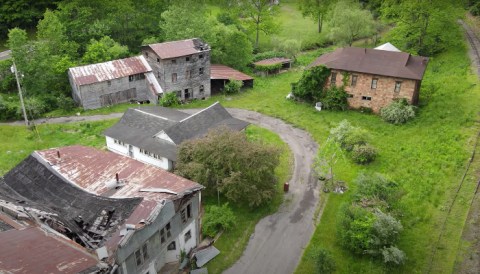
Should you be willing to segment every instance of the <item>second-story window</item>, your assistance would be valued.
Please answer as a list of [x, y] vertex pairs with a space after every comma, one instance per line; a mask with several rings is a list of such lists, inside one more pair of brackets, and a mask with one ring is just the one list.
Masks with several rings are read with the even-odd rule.
[[187, 207], [186, 207], [182, 210], [181, 211], [181, 218], [183, 223], [185, 223], [192, 217], [191, 208], [191, 204], [188, 204]]
[[199, 68], [199, 74], [202, 75], [203, 75], [204, 71], [204, 68]]
[[187, 56], [186, 58], [186, 62], [189, 62], [191, 58], [189, 57], [191, 56]]
[[352, 75], [352, 79], [351, 84], [352, 87], [356, 86], [357, 81], [358, 77], [357, 75]]
[[176, 59], [172, 59], [171, 62], [172, 64], [176, 64]]
[[373, 78], [372, 81], [371, 85], [371, 89], [376, 89], [377, 88], [378, 78]]
[[149, 259], [148, 248], [146, 242], [142, 247], [135, 251], [135, 253], [136, 265], [139, 266], [141, 265]]
[[167, 239], [171, 237], [170, 227], [170, 223], [166, 223], [168, 224], [163, 228], [160, 231], [160, 235], [161, 243], [165, 243]]
[[336, 72], [332, 72], [331, 75], [331, 79], [330, 81], [332, 86], [336, 85], [336, 78], [337, 74]]
[[203, 59], [204, 56], [202, 55], [204, 54], [200, 54], [199, 57], [199, 59]]
[[399, 92], [400, 92], [402, 82], [400, 81], [396, 81], [395, 84], [394, 92], [398, 93]]
[[172, 73], [172, 83], [176, 83], [177, 81], [177, 73]]
[[160, 62], [160, 58], [157, 58], [157, 62], [159, 63]]

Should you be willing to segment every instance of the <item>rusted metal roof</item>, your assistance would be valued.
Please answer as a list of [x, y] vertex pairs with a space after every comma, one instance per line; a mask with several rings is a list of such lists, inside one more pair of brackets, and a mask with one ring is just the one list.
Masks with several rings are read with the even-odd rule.
[[211, 79], [214, 80], [230, 80], [230, 79], [242, 81], [250, 80], [254, 79], [250, 76], [239, 71], [224, 65], [216, 64], [212, 64], [211, 67]]
[[352, 72], [365, 73], [375, 75], [380, 75], [407, 79], [422, 80], [428, 61], [428, 57], [417, 56], [413, 56], [407, 53], [363, 48], [348, 47], [338, 49], [333, 52], [324, 54], [315, 60], [309, 67], [324, 65], [329, 68]]
[[253, 64], [258, 65], [262, 66], [280, 64], [291, 63], [292, 60], [287, 58], [279, 57], [274, 57], [276, 58], [271, 58], [258, 61]]
[[49, 234], [37, 227], [31, 227], [21, 230], [14, 229], [3, 232], [0, 232], [0, 242], [2, 247], [0, 249], [0, 273], [77, 273], [97, 265], [98, 261], [96, 257], [86, 252], [83, 248], [72, 241]]
[[190, 55], [204, 51], [210, 50], [207, 44], [204, 44], [201, 40], [197, 38], [191, 39], [166, 42], [148, 45], [143, 47], [148, 47], [152, 49], [161, 59], [167, 59]]
[[143, 56], [137, 56], [128, 58], [110, 61], [102, 63], [93, 64], [70, 68], [69, 70], [75, 84], [79, 86], [91, 84], [125, 77], [136, 74], [150, 72], [152, 69]]

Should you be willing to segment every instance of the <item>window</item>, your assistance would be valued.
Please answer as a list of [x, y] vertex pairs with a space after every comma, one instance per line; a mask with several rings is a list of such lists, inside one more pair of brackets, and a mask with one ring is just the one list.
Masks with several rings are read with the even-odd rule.
[[159, 63], [160, 62], [160, 58], [157, 58], [157, 62]]
[[203, 59], [204, 56], [202, 55], [204, 54], [200, 54], [199, 57], [199, 59]]
[[168, 245], [167, 250], [176, 250], [176, 244], [174, 240], [173, 242], [172, 242]]
[[129, 82], [140, 80], [145, 79], [145, 75], [142, 73], [138, 74], [130, 75], [129, 78]]
[[177, 81], [177, 73], [172, 73], [172, 83], [176, 83]]
[[203, 75], [204, 71], [204, 68], [199, 68], [199, 74], [202, 75]]
[[330, 79], [331, 85], [336, 85], [336, 77], [337, 73], [336, 72], [332, 72], [331, 75], [331, 81]]
[[159, 72], [157, 72], [157, 78], [161, 79], [161, 73]]
[[143, 263], [149, 259], [148, 248], [146, 242], [141, 248], [136, 251], [135, 252], [136, 265], [139, 266], [143, 264]]
[[355, 96], [352, 94], [347, 94], [347, 98], [352, 98]]
[[371, 85], [371, 89], [376, 89], [377, 88], [377, 84], [378, 80], [377, 78], [373, 78], [372, 81]]
[[401, 87], [401, 83], [403, 82], [399, 81], [396, 81], [395, 84], [394, 92], [398, 93], [399, 92], [400, 92]]
[[204, 85], [201, 85], [199, 88], [199, 92], [202, 96], [204, 93]]
[[351, 84], [352, 87], [356, 86], [358, 75], [352, 75], [352, 79]]
[[107, 81], [108, 86], [111, 86], [111, 81]]
[[187, 218], [191, 218], [192, 217], [191, 212], [191, 204], [188, 204], [187, 207]]
[[187, 69], [186, 72], [186, 79], [190, 79], [191, 78], [192, 70]]
[[188, 204], [185, 208], [181, 210], [181, 218], [183, 223], [186, 223], [188, 219], [190, 219], [192, 217], [191, 210], [191, 204]]
[[185, 99], [189, 99], [191, 96], [189, 89], [185, 89], [184, 92], [184, 97]]
[[184, 236], [184, 241], [185, 243], [188, 242], [189, 239], [191, 239], [191, 231], [190, 230], [186, 232]]
[[122, 146], [126, 146], [124, 142], [120, 141], [121, 140], [114, 139], [114, 143]]
[[190, 56], [187, 56], [186, 58], [186, 62], [189, 62], [190, 60]]
[[176, 91], [177, 95], [177, 97], [180, 97], [181, 99], [181, 91]]
[[161, 243], [165, 243], [167, 239], [171, 237], [170, 227], [170, 223], [166, 223], [168, 224], [163, 228], [160, 231], [160, 235]]
[[172, 59], [171, 62], [172, 64], [176, 64], [176, 59]]
[[372, 97], [368, 96], [362, 96], [362, 100], [371, 101], [372, 99]]

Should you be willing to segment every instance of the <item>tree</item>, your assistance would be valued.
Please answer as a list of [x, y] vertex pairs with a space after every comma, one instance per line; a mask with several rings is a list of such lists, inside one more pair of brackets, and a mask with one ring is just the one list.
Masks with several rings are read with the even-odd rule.
[[335, 169], [337, 165], [338, 160], [344, 160], [344, 154], [339, 145], [339, 144], [329, 137], [323, 144], [321, 148], [320, 152], [315, 160], [314, 165], [314, 171], [318, 177], [324, 177], [328, 179], [329, 184], [324, 186], [324, 191], [330, 191], [335, 183]]
[[301, 0], [299, 4], [300, 8], [302, 12], [303, 16], [307, 16], [318, 22], [318, 33], [322, 32], [324, 18], [332, 1], [333, 0]]
[[301, 78], [298, 82], [292, 84], [292, 92], [295, 97], [300, 98], [308, 102], [316, 102], [324, 96], [324, 88], [327, 78], [330, 74], [330, 69], [322, 65], [323, 66], [316, 66], [304, 71]]
[[345, 0], [340, 0], [335, 6], [332, 12], [332, 18], [330, 22], [332, 26], [330, 34], [333, 40], [351, 46], [356, 39], [369, 36], [373, 33], [374, 25], [374, 21], [371, 13], [367, 10], [363, 10], [357, 1]]
[[231, 202], [246, 204], [251, 207], [257, 207], [270, 201], [276, 192], [276, 179], [274, 171], [279, 162], [279, 149], [256, 142], [248, 141], [243, 132], [234, 132], [225, 128], [221, 128], [211, 131], [203, 138], [186, 141], [179, 145], [177, 163], [175, 172], [181, 176], [194, 180], [206, 187], [205, 194], [210, 195], [222, 194]]
[[330, 252], [322, 248], [321, 248], [315, 247], [317, 248], [314, 248], [309, 257], [313, 260], [315, 265], [315, 269], [314, 273], [321, 274], [328, 274], [332, 273], [336, 270], [336, 266], [334, 258]]
[[99, 40], [92, 39], [87, 47], [87, 49], [83, 57], [83, 63], [87, 64], [103, 62], [121, 58], [128, 56], [128, 48], [121, 45], [108, 36], [104, 36]]
[[268, 35], [274, 33], [278, 32], [278, 24], [274, 21], [274, 17], [277, 13], [277, 5], [272, 5], [270, 0], [239, 0], [238, 3], [238, 8], [240, 11], [240, 15], [244, 18], [243, 22], [246, 23], [248, 29], [249, 29], [255, 33], [255, 41], [254, 48], [258, 50], [259, 42], [259, 37], [260, 31]]
[[203, 234], [213, 238], [220, 230], [228, 230], [234, 226], [236, 219], [231, 209], [228, 205], [228, 203], [226, 203], [221, 206], [214, 206], [216, 205], [207, 206], [205, 211], [205, 215], [202, 220], [202, 228]]
[[215, 33], [215, 38], [212, 43], [212, 62], [224, 64], [239, 69], [245, 69], [252, 60], [252, 56], [253, 50], [252, 45], [247, 36], [247, 35], [240, 31], [234, 26], [225, 26], [222, 24], [218, 24], [213, 30]]

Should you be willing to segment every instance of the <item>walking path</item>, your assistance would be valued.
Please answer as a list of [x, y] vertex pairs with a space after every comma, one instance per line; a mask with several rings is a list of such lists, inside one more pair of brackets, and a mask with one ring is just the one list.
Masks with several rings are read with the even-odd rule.
[[[277, 213], [266, 217], [259, 221], [241, 258], [229, 269], [224, 273], [241, 274], [266, 274], [270, 273], [281, 274], [289, 274], [294, 271], [302, 255], [304, 249], [310, 240], [315, 228], [314, 213], [319, 200], [317, 181], [314, 177], [311, 168], [317, 153], [318, 146], [308, 132], [294, 127], [278, 119], [255, 112], [241, 109], [227, 109], [236, 118], [244, 120], [272, 131], [279, 135], [282, 140], [288, 144], [294, 157], [294, 169], [290, 183], [290, 190]], [[124, 113], [114, 113], [108, 115], [78, 116], [62, 117], [36, 120], [35, 124], [54, 123], [62, 123], [86, 121], [94, 121], [118, 118]], [[3, 124], [16, 125], [24, 125], [22, 121]], [[193, 113], [199, 110], [189, 109], [181, 111]]]

